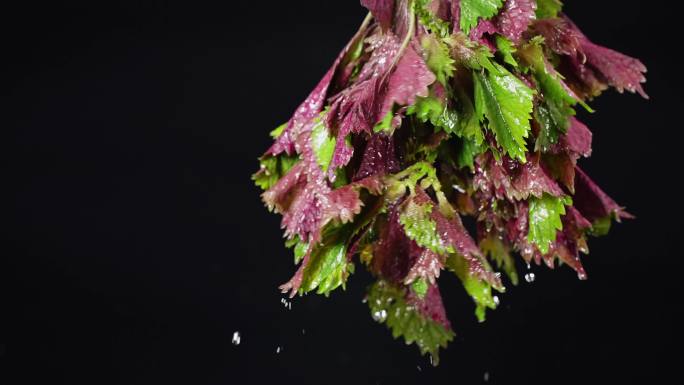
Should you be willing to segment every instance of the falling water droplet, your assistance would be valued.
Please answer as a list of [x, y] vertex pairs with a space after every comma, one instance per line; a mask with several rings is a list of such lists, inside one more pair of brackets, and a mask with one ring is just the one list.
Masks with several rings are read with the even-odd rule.
[[286, 298], [281, 298], [281, 303], [286, 309], [291, 310], [292, 306], [292, 302], [287, 300]]
[[417, 365], [417, 369], [419, 372], [422, 371], [422, 367], [419, 365]]
[[372, 314], [372, 318], [377, 322], [383, 322], [386, 320], [387, 316], [387, 311], [383, 309], [381, 310], [376, 311]]
[[489, 372], [485, 372], [484, 374], [484, 378], [483, 378], [485, 382], [488, 382], [489, 380], [489, 376], [490, 378]]
[[493, 300], [496, 305], [498, 306], [500, 303], [499, 297], [495, 295], [494, 297], [493, 295]]
[[305, 335], [306, 333], [305, 329], [302, 329], [302, 335]]
[[524, 277], [527, 282], [530, 283], [534, 282], [536, 277], [534, 273], [531, 272], [526, 274], [525, 275]]
[[282, 348], [279, 346], [277, 346], [276, 350], [276, 354], [279, 354], [281, 352]]
[[235, 345], [239, 345], [241, 341], [241, 335], [239, 331], [235, 331], [233, 334], [232, 339], [232, 344]]

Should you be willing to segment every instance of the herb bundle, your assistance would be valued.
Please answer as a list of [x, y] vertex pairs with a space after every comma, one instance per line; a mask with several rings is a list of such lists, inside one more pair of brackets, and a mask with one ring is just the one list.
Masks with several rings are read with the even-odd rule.
[[[513, 254], [519, 254], [527, 264], [568, 265], [583, 279], [587, 278], [579, 254], [588, 253], [586, 237], [606, 234], [612, 221], [631, 217], [578, 166], [578, 160], [591, 154], [592, 132], [574, 116], [577, 108], [593, 111], [586, 103], [609, 87], [646, 95], [641, 85], [646, 69], [640, 61], [591, 42], [562, 11], [559, 0], [360, 0], [371, 11], [326, 74], [288, 122], [270, 133], [275, 141], [261, 158], [261, 168], [252, 178], [264, 191], [262, 197], [269, 209], [281, 214], [287, 246], [293, 248], [296, 274], [280, 288], [291, 295], [313, 292], [326, 295], [344, 284], [357, 265], [364, 265], [378, 280], [368, 289], [367, 301], [374, 319], [387, 324], [395, 338], [401, 336], [437, 361], [439, 347], [445, 347], [454, 337], [436, 282], [443, 269], [455, 274], [475, 303], [475, 315], [482, 322], [486, 309], [497, 308], [496, 292], [505, 291], [499, 269], [513, 285], [519, 281]], [[476, 225], [469, 231], [461, 220], [467, 216]]]

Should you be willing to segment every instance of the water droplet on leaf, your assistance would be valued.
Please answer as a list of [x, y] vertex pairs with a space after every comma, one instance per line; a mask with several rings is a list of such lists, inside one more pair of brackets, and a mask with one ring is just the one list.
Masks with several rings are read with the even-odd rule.
[[373, 312], [372, 317], [376, 322], [383, 322], [386, 320], [387, 316], [387, 311], [383, 309], [381, 310], [380, 310]]

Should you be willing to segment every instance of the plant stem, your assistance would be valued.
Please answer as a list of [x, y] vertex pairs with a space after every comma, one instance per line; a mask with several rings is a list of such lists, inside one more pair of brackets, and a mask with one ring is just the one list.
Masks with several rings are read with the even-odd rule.
[[415, 14], [415, 4], [414, 0], [408, 0], [409, 24], [407, 32], [405, 37], [397, 53], [394, 58], [392, 63], [390, 69], [394, 67], [400, 59], [403, 54], [405, 50], [408, 46], [415, 33], [415, 23], [416, 19]]

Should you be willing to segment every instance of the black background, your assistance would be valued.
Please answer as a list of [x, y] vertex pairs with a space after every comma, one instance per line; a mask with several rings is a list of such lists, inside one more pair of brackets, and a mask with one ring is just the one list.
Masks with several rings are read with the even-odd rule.
[[[510, 288], [484, 324], [476, 323], [472, 304], [454, 278], [444, 274], [440, 283], [457, 338], [441, 355], [442, 363], [437, 369], [371, 319], [361, 299], [370, 277], [359, 268], [344, 291], [335, 291], [329, 299], [313, 295], [295, 299], [291, 310], [284, 309], [276, 287], [294, 272], [291, 254], [282, 245], [278, 216], [267, 213], [249, 177], [270, 141], [268, 131], [286, 120], [323, 74], [366, 14], [356, 0], [342, 1], [235, 2], [102, 2], [51, 4], [29, 3], [4, 11], [3, 52], [10, 102], [3, 105], [10, 129], [2, 151], [5, 185], [11, 193], [9, 216], [12, 229], [3, 233], [3, 309], [0, 348], [2, 384], [52, 383], [57, 384], [242, 384], [289, 383], [312, 384], [482, 384], [487, 373], [490, 383], [645, 383], [676, 373], [681, 261], [674, 235], [680, 228], [680, 148], [674, 139], [681, 127], [677, 61], [670, 56], [677, 46], [668, 40], [676, 27], [653, 1], [617, 1], [569, 2], [566, 11], [593, 40], [642, 59], [649, 68], [647, 88], [651, 101], [610, 91], [591, 104], [599, 112], [580, 116], [594, 132], [594, 155], [581, 164], [608, 193], [639, 218], [614, 227], [609, 237], [590, 240], [591, 254], [584, 259], [590, 280], [578, 281], [572, 270], [532, 267], [537, 281]], [[243, 336], [239, 347], [230, 343], [234, 330]]]

